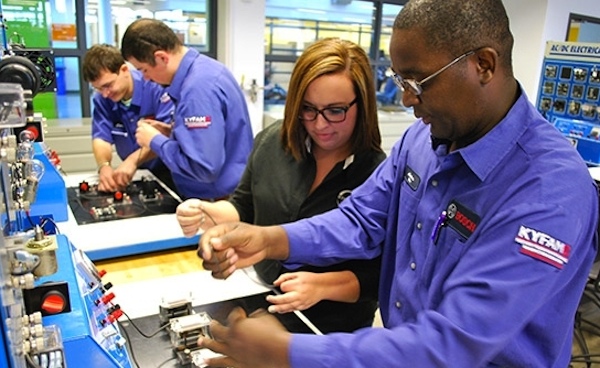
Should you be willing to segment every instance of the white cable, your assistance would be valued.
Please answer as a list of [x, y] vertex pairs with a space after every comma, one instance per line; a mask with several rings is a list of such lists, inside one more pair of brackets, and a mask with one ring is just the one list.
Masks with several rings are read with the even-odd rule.
[[[273, 286], [268, 284], [264, 282], [260, 278], [256, 273], [253, 267], [248, 267], [243, 269], [244, 272], [249, 279], [254, 282], [258, 284], [266, 287], [270, 289], [274, 294], [279, 295], [283, 294]], [[313, 333], [317, 335], [324, 335], [300, 310], [294, 310], [293, 312]]]

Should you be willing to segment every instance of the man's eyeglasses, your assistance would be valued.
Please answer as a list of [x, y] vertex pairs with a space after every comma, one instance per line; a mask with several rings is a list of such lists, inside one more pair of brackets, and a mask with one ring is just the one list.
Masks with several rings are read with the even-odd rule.
[[306, 105], [302, 106], [299, 114], [299, 118], [305, 121], [314, 121], [320, 113], [324, 118], [324, 119], [330, 123], [336, 123], [341, 122], [345, 120], [347, 111], [357, 102], [357, 97], [346, 106], [332, 107], [325, 108], [320, 110], [310, 106]]
[[116, 82], [120, 73], [120, 70], [116, 75], [114, 79], [111, 81], [106, 83], [101, 86], [95, 87], [97, 86], [92, 86], [96, 91], [101, 92], [108, 90], [111, 90], [114, 85]]
[[422, 87], [423, 84], [429, 81], [460, 61], [476, 52], [473, 50], [463, 54], [459, 56], [443, 67], [434, 73], [420, 81], [417, 81], [413, 79], [404, 79], [399, 75], [392, 71], [391, 70], [391, 75], [396, 85], [404, 91], [409, 90], [413, 94], [417, 96], [421, 94], [423, 90]]

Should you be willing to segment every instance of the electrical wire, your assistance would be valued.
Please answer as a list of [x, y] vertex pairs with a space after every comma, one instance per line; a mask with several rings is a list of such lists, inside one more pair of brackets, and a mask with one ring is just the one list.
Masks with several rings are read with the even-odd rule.
[[[49, 222], [54, 226], [54, 233], [56, 234], [60, 234], [60, 230], [58, 226], [55, 221], [52, 218], [46, 217], [42, 219], [42, 220], [40, 223], [40, 227], [44, 228], [44, 227], [48, 221]], [[48, 231], [47, 233], [49, 233]]]
[[[250, 280], [259, 285], [267, 288], [271, 290], [274, 294], [279, 295], [283, 295], [273, 284], [268, 284], [262, 280], [258, 277], [253, 277], [249, 272], [249, 268], [244, 268], [243, 271]], [[293, 312], [313, 333], [317, 335], [324, 335], [300, 310], [294, 310]], [[210, 219], [216, 227], [217, 223], [213, 217], [201, 207], [201, 211]], [[220, 274], [221, 272], [217, 258], [216, 262]], [[216, 255], [213, 249], [213, 255], [215, 259]]]
[[157, 330], [150, 334], [147, 334], [143, 332], [123, 310], [121, 310], [121, 311], [128, 321], [140, 335], [146, 338], [151, 338], [155, 336], [162, 331], [169, 327], [169, 324], [166, 324]]
[[[249, 268], [242, 269], [248, 278], [255, 283], [270, 289], [270, 291], [277, 295], [283, 295], [275, 286], [271, 284], [267, 284], [267, 283], [259, 279], [257, 274], [257, 278], [250, 274]], [[319, 335], [324, 335], [300, 310], [295, 309], [293, 312], [314, 334]]]
[[[129, 353], [130, 353], [131, 357], [131, 359], [137, 368], [141, 368], [140, 364], [138, 362], [134, 352], [133, 347], [131, 344], [127, 344]], [[120, 330], [124, 335], [127, 340], [127, 341], [132, 341], [129, 336], [129, 334], [123, 326], [121, 326]], [[119, 323], [118, 320], [116, 323], [120, 324]]]

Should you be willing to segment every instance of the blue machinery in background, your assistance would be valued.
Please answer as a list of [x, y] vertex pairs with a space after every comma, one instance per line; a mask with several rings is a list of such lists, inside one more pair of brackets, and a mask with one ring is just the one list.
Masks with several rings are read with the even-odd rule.
[[556, 42], [547, 42], [545, 56], [542, 68], [537, 104], [538, 110], [560, 131], [571, 141], [586, 162], [591, 166], [600, 166], [600, 44], [588, 43]]

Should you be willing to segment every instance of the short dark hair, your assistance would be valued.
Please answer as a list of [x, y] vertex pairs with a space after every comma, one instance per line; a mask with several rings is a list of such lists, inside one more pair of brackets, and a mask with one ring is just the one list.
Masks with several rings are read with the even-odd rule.
[[159, 20], [147, 18], [140, 18], [129, 25], [123, 36], [121, 44], [121, 52], [123, 57], [127, 60], [132, 57], [141, 62], [147, 63], [153, 66], [155, 65], [154, 52], [161, 50], [170, 52], [176, 51], [184, 45], [172, 29], [163, 22]]
[[514, 40], [510, 30], [508, 16], [501, 0], [410, 0], [399, 13], [394, 23], [394, 29], [421, 29], [430, 47], [441, 50], [446, 50], [454, 56], [458, 56], [468, 51], [483, 47], [491, 47], [498, 52], [502, 66], [512, 76], [512, 51]]
[[381, 151], [381, 138], [378, 121], [375, 85], [374, 79], [368, 56], [364, 50], [356, 43], [338, 38], [326, 38], [317, 41], [306, 48], [297, 61], [292, 72], [289, 85], [289, 90], [294, 92], [287, 95], [281, 137], [283, 146], [297, 161], [309, 155], [305, 142], [308, 134], [301, 121], [298, 117], [304, 102], [304, 96], [309, 85], [316, 79], [324, 75], [344, 73], [352, 80], [357, 100], [356, 105], [358, 110], [355, 127], [350, 140], [351, 148], [353, 153], [360, 153], [370, 151]]
[[86, 82], [94, 82], [100, 77], [101, 73], [106, 71], [117, 74], [125, 61], [117, 47], [106, 44], [98, 44], [92, 46], [86, 54], [83, 61], [82, 70], [83, 77]]

